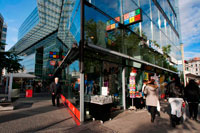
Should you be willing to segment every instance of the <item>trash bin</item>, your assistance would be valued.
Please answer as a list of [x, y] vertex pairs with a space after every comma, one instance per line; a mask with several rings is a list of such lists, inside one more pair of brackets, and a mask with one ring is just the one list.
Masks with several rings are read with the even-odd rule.
[[31, 89], [27, 89], [26, 92], [26, 97], [32, 97], [33, 93], [33, 90]]

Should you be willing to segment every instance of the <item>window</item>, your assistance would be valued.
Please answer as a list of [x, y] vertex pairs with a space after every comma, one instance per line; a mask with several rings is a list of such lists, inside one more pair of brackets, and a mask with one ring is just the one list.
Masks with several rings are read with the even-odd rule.
[[3, 31], [6, 32], [7, 30], [7, 28], [3, 28]]

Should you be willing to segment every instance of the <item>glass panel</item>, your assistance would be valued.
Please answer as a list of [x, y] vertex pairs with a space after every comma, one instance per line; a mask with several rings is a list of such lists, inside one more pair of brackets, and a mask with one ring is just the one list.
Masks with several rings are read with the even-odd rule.
[[112, 17], [117, 17], [121, 15], [121, 11], [120, 8], [121, 10], [120, 5], [120, 1], [122, 0], [88, 0], [88, 1], [100, 9], [105, 12]]
[[62, 77], [61, 82], [62, 80], [62, 86], [63, 94], [67, 100], [69, 100], [78, 110], [80, 106], [80, 78], [79, 65], [79, 61], [77, 60], [75, 61], [71, 64], [67, 65], [67, 67], [66, 68], [62, 70]]
[[123, 7], [122, 10], [123, 8], [123, 14], [130, 12], [139, 8], [139, 7], [135, 1], [138, 1], [136, 0], [123, 0], [123, 5], [122, 3]]
[[154, 23], [153, 25], [153, 40], [155, 41], [161, 46], [160, 34], [160, 30], [158, 28]]
[[[90, 115], [94, 114], [95, 111], [91, 108], [93, 106], [88, 102], [93, 101], [91, 102], [103, 103], [110, 102], [107, 100], [99, 100], [99, 97], [103, 98], [110, 97], [112, 97], [111, 98], [113, 102], [111, 106], [113, 111], [120, 110], [122, 106], [122, 80], [121, 82], [122, 76], [122, 67], [117, 64], [122, 64], [122, 59], [119, 57], [114, 56], [106, 54], [102, 52], [98, 52], [93, 50], [86, 50], [84, 54], [85, 59], [84, 57], [85, 77], [85, 97], [84, 97], [86, 116], [86, 120], [88, 117], [87, 113], [88, 111]], [[106, 94], [106, 97], [102, 96]], [[109, 62], [112, 61], [113, 63]]]
[[157, 26], [159, 27], [159, 21], [158, 10], [156, 6], [152, 0], [151, 0], [151, 4], [152, 14], [152, 19], [153, 21], [156, 25]]
[[150, 18], [145, 15], [143, 15], [142, 29], [142, 35], [145, 39], [150, 40], [152, 40], [152, 34], [151, 21], [152, 20], [148, 19]]
[[145, 12], [148, 17], [151, 18], [150, 15], [150, 0], [140, 0], [140, 7], [141, 7], [143, 12]]

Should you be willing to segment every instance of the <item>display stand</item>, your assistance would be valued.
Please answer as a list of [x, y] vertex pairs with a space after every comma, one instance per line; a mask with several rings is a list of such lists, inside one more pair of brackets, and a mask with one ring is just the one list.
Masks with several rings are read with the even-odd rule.
[[101, 124], [102, 123], [107, 120], [111, 120], [110, 113], [111, 115], [111, 109], [113, 102], [112, 98], [111, 96], [107, 96], [107, 92], [108, 88], [106, 87], [101, 87], [103, 88], [102, 91], [102, 95], [96, 95], [91, 97], [90, 105], [89, 106], [89, 110], [90, 114], [92, 117], [93, 121], [96, 120], [100, 120]]
[[91, 116], [92, 116], [93, 121], [96, 120], [100, 120], [101, 124], [102, 123], [107, 120], [111, 120], [111, 110], [110, 112], [112, 105], [112, 103], [103, 104], [101, 103], [102, 104], [90, 102], [90, 106], [89, 108], [90, 112], [89, 110]]
[[129, 107], [129, 110], [136, 110], [136, 107], [134, 105], [134, 99], [132, 99], [136, 97], [136, 87], [135, 78], [137, 74], [136, 72], [137, 72], [133, 67], [132, 70], [130, 74], [129, 81], [129, 89], [130, 97], [132, 100], [132, 106]]

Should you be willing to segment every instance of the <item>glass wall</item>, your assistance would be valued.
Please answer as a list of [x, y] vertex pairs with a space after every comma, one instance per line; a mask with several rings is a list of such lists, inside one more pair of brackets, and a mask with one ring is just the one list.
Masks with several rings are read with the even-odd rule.
[[[163, 47], [167, 47], [169, 44], [173, 49], [175, 45], [179, 45], [179, 39], [176, 34], [163, 15], [152, 0], [142, 0], [138, 1], [128, 0], [124, 0], [120, 1], [118, 0], [110, 2], [106, 1], [100, 2], [93, 0], [89, 0], [89, 2], [101, 10], [102, 10], [102, 13], [90, 6], [85, 6], [85, 40], [90, 44], [96, 45], [112, 50], [122, 53], [126, 54], [132, 57], [147, 61], [151, 63], [156, 64], [160, 66], [164, 66], [162, 60], [164, 60], [161, 54], [159, 54], [157, 50], [162, 51]], [[141, 8], [142, 16], [142, 22], [134, 23], [130, 23], [131, 19], [127, 24], [126, 20], [129, 13], [138, 9]], [[142, 46], [140, 40], [141, 35], [148, 43], [148, 40], [154, 44], [157, 44], [158, 48], [154, 49]], [[164, 13], [169, 14], [170, 10], [168, 8], [172, 9], [170, 8], [167, 2], [160, 1], [162, 6], [166, 12]], [[175, 58], [177, 58], [173, 56], [176, 55], [172, 49], [169, 54]], [[148, 56], [148, 54], [152, 55], [150, 59]], [[115, 6], [113, 3], [111, 2], [115, 2]], [[113, 9], [111, 13], [112, 7]], [[171, 18], [174, 19], [174, 17]]]
[[20, 27], [19, 29], [18, 36], [18, 40], [20, 40], [24, 35], [25, 37], [25, 34], [29, 32], [39, 21], [39, 19], [38, 8], [36, 7], [32, 12], [23, 23]]
[[69, 99], [70, 103], [72, 103], [78, 110], [80, 107], [80, 77], [79, 66], [79, 62], [80, 61], [76, 60], [71, 63], [72, 64], [67, 64], [67, 66], [63, 69], [62, 70], [62, 76], [60, 81], [62, 85], [63, 94], [68, 101]]
[[22, 62], [21, 60], [20, 63], [23, 67], [24, 68], [24, 72], [32, 74], [36, 73], [35, 72], [35, 53], [32, 53], [32, 54], [20, 57], [22, 58]]

